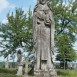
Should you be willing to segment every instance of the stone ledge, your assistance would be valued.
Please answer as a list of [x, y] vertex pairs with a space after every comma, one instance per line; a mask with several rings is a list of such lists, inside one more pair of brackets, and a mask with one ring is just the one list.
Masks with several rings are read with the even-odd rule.
[[50, 71], [38, 70], [40, 71], [34, 71], [34, 77], [57, 77], [56, 72], [52, 71], [54, 70]]

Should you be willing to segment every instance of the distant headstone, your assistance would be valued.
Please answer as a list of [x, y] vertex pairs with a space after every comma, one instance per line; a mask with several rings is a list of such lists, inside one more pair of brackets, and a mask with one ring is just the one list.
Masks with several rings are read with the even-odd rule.
[[19, 64], [18, 66], [17, 75], [23, 75], [22, 71], [23, 67], [24, 66]]
[[7, 61], [5, 61], [5, 68], [9, 68], [9, 62]]
[[9, 68], [9, 66], [8, 57], [6, 59], [8, 60], [5, 60], [4, 64], [5, 62], [5, 68]]
[[23, 76], [28, 77], [28, 68], [29, 62], [27, 58], [25, 65], [25, 75]]

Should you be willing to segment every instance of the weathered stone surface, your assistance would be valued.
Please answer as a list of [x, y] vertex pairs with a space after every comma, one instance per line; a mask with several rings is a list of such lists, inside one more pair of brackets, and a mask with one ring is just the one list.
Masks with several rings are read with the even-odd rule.
[[[33, 33], [34, 47], [35, 56], [36, 62], [34, 70], [35, 75], [40, 73], [41, 75], [42, 73], [45, 74], [46, 70], [48, 73], [51, 68], [53, 71], [55, 71], [54, 68], [52, 60], [51, 62], [52, 55], [54, 51], [54, 34], [55, 26], [53, 18], [52, 13], [49, 7], [49, 0], [38, 0], [37, 3], [37, 4], [34, 10], [33, 17]], [[54, 73], [53, 76], [45, 76], [48, 77], [56, 77], [57, 76], [56, 72], [52, 72], [52, 71], [50, 72]], [[40, 69], [41, 71], [41, 72], [39, 71]], [[43, 70], [45, 72], [42, 72]], [[50, 75], [52, 74], [47, 74]], [[37, 70], [37, 74], [36, 72]]]
[[22, 75], [23, 73], [22, 74], [23, 65], [18, 65], [17, 75]]
[[5, 61], [5, 68], [9, 68], [9, 62], [7, 61]]
[[28, 70], [28, 68], [29, 62], [27, 58], [25, 65], [25, 74], [27, 77], [28, 73], [29, 68]]
[[22, 71], [23, 67], [22, 60], [22, 54], [21, 50], [18, 50], [17, 55], [17, 60], [18, 64], [17, 69], [17, 75], [22, 75], [23, 74]]
[[19, 49], [17, 53], [17, 61], [19, 64], [22, 63], [22, 53], [20, 49]]
[[9, 64], [8, 57], [7, 57], [4, 62], [5, 68], [9, 68]]
[[[52, 70], [48, 71], [44, 71], [40, 70], [39, 71], [35, 71], [35, 77], [56, 77], [57, 76], [55, 71], [54, 71]], [[54, 73], [54, 72], [55, 72], [55, 76]]]

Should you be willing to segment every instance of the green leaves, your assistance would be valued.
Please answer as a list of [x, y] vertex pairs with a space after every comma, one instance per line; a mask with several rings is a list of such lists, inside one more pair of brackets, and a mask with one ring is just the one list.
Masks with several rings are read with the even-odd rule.
[[57, 60], [65, 62], [69, 61], [73, 61], [76, 60], [77, 57], [76, 54], [75, 50], [73, 48], [73, 44], [74, 44], [76, 40], [77, 30], [77, 0], [74, 1], [68, 0], [67, 1], [66, 3], [64, 0], [54, 0], [56, 1], [52, 0], [51, 3], [51, 10], [54, 16], [55, 23], [56, 27], [55, 40], [57, 50], [58, 54], [56, 58]]
[[32, 51], [32, 47], [31, 49], [32, 45], [32, 11], [31, 13], [30, 8], [28, 14], [25, 14], [23, 10], [20, 8], [19, 8], [15, 10], [15, 13], [12, 12], [11, 15], [9, 12], [7, 16], [8, 22], [7, 24], [2, 24], [1, 28], [0, 28], [2, 33], [4, 34], [1, 34], [1, 36], [4, 40], [5, 43], [7, 40], [8, 39], [9, 39], [8, 42], [8, 44], [6, 43], [4, 44], [5, 48], [5, 53], [7, 49], [7, 53], [10, 54], [14, 52], [15, 53], [16, 48], [20, 47], [18, 46], [22, 47], [22, 42], [26, 43], [25, 44], [26, 50], [29, 51], [27, 50]]

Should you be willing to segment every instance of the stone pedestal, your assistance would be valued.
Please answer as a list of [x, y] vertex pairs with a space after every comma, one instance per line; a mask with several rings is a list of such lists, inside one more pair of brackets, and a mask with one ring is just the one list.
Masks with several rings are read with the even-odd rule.
[[21, 65], [18, 65], [17, 75], [22, 75], [23, 74], [22, 69], [23, 69], [23, 65], [19, 64]]
[[9, 62], [7, 60], [5, 63], [5, 68], [9, 68]]
[[25, 77], [28, 77], [28, 66], [29, 62], [30, 61], [26, 60], [25, 67]]
[[43, 70], [37, 70], [39, 71], [34, 71], [34, 77], [57, 77], [57, 75], [55, 71], [53, 70], [43, 71], [45, 70], [41, 71]]
[[[50, 60], [50, 62], [45, 61], [47, 60], [42, 60], [40, 66], [40, 68], [37, 68], [37, 65], [35, 65], [34, 72], [34, 76], [37, 77], [57, 77], [57, 74], [54, 68], [53, 62], [52, 64]], [[48, 61], [49, 61], [49, 60], [48, 59]]]

